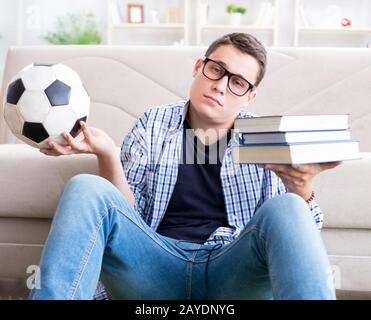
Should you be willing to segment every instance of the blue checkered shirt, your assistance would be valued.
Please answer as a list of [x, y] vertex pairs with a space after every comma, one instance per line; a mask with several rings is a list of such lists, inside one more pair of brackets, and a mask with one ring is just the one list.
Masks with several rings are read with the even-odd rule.
[[[173, 104], [151, 108], [138, 119], [130, 132], [124, 139], [121, 150], [121, 159], [128, 182], [135, 196], [136, 202], [135, 208], [144, 220], [152, 229], [156, 230], [164, 216], [177, 180], [178, 166], [182, 149], [183, 131], [183, 124], [189, 103], [185, 100]], [[273, 171], [259, 168], [254, 164], [235, 164], [232, 160], [232, 147], [235, 142], [232, 138], [228, 143], [222, 163], [220, 174], [224, 197], [226, 214], [229, 226], [216, 229], [204, 244], [213, 244], [218, 243], [227, 244], [236, 239], [259, 208], [265, 201], [277, 195], [285, 193], [286, 189], [280, 178]], [[323, 218], [322, 212], [315, 202], [312, 202], [311, 212], [318, 228], [322, 228]], [[252, 113], [243, 110], [238, 116], [242, 118], [253, 117]]]

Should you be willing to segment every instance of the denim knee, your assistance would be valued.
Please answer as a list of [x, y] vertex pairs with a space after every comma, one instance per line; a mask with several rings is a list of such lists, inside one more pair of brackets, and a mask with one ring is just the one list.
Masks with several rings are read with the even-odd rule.
[[103, 181], [107, 180], [97, 175], [91, 174], [78, 174], [70, 178], [70, 179], [67, 184], [66, 187], [71, 185], [74, 187], [85, 188], [85, 187], [94, 185], [94, 184], [102, 182], [103, 179]]
[[63, 192], [63, 198], [67, 198], [78, 202], [85, 201], [85, 202], [98, 197], [99, 198], [105, 197], [106, 193], [110, 193], [114, 190], [112, 184], [107, 180], [99, 176], [91, 174], [78, 174], [70, 179], [66, 185]]
[[307, 222], [310, 218], [314, 224], [314, 220], [310, 214], [310, 210], [304, 199], [298, 195], [293, 193], [287, 193], [282, 195], [277, 196], [267, 201], [263, 204], [261, 208], [264, 213], [264, 218], [270, 220], [273, 225], [280, 225], [288, 223], [291, 225], [296, 225], [300, 222]]
[[70, 179], [66, 185], [63, 193], [69, 198], [81, 202], [82, 200], [86, 203], [91, 203], [95, 201], [104, 202], [107, 206], [114, 204], [127, 205], [131, 206], [128, 201], [124, 195], [108, 180], [100, 176], [91, 174], [78, 174]]
[[77, 192], [81, 194], [85, 194], [90, 191], [102, 193], [102, 191], [113, 186], [108, 180], [97, 175], [89, 174], [78, 174], [71, 178], [68, 182], [65, 187], [65, 191], [72, 191]]

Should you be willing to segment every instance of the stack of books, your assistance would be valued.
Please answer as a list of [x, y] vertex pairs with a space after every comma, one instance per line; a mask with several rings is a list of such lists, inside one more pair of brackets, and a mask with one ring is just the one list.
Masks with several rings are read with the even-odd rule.
[[345, 114], [339, 115], [293, 115], [267, 116], [248, 118], [239, 118], [235, 120], [234, 127], [234, 133], [238, 144], [232, 148], [233, 160], [236, 163], [267, 164], [301, 164], [330, 162], [356, 159], [360, 159], [359, 148], [359, 141], [352, 141], [349, 126], [349, 115]]

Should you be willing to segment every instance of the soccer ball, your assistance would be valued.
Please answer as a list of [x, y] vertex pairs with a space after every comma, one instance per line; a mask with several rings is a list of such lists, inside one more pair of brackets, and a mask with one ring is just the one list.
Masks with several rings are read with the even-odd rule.
[[81, 121], [86, 121], [89, 114], [90, 106], [90, 98], [79, 77], [75, 71], [63, 64], [48, 65], [36, 64], [31, 64], [20, 71], [10, 82], [7, 88], [4, 109], [4, 117], [8, 126], [12, 132], [17, 138], [30, 145], [37, 148], [48, 148], [47, 140], [51, 139], [59, 144], [66, 145], [66, 142], [61, 135], [62, 132], [69, 132], [74, 138], [81, 130], [79, 123]]

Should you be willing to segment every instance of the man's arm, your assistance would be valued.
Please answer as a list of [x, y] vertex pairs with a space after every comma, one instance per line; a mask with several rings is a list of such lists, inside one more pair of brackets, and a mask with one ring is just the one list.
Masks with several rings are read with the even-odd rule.
[[130, 188], [122, 167], [120, 159], [116, 152], [114, 152], [104, 156], [98, 156], [99, 175], [104, 178], [110, 181], [125, 197], [128, 201], [133, 208], [135, 204], [135, 198], [133, 193]]

